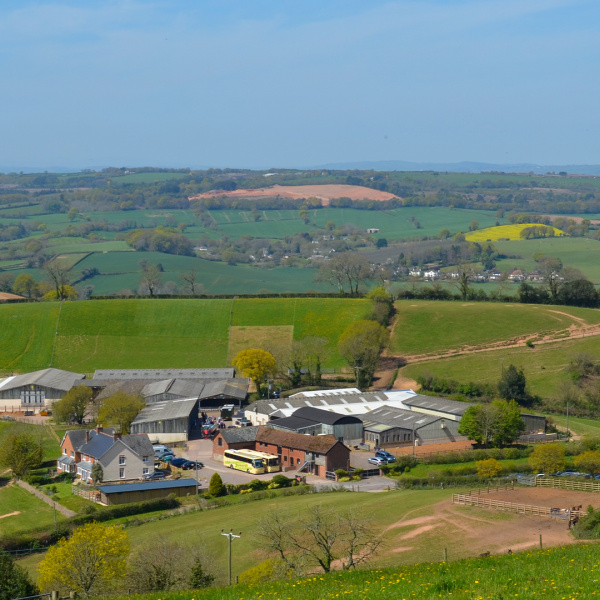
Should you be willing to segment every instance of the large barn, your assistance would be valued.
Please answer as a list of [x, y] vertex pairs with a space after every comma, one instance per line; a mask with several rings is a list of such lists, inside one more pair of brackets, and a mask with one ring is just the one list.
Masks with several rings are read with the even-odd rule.
[[49, 368], [39, 371], [8, 377], [0, 381], [0, 409], [16, 411], [22, 410], [29, 411], [38, 411], [42, 409], [51, 407], [53, 402], [62, 398], [73, 387], [77, 385], [85, 378], [84, 374], [66, 371], [53, 368]]
[[194, 430], [198, 428], [198, 400], [194, 398], [168, 400], [148, 404], [136, 417], [130, 426], [132, 434], [146, 433], [152, 442], [163, 443], [169, 443], [187, 441]]

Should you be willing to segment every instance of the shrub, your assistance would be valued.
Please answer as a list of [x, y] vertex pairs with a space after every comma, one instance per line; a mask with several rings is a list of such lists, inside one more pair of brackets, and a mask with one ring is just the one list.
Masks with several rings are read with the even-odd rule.
[[209, 496], [216, 498], [225, 495], [227, 491], [224, 485], [221, 476], [216, 471], [212, 476], [209, 485], [208, 492]]

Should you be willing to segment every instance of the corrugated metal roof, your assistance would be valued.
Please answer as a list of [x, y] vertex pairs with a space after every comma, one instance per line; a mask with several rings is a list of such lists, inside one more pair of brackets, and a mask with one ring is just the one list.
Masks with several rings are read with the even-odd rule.
[[420, 395], [420, 394], [404, 400], [404, 403], [409, 406], [419, 408], [443, 412], [454, 415], [462, 415], [469, 407], [474, 405], [473, 403], [456, 401], [445, 398]]
[[392, 406], [387, 405], [368, 412], [361, 416], [366, 430], [367, 426], [366, 423], [376, 423], [397, 428], [411, 429], [413, 428], [418, 429], [424, 426], [442, 419], [442, 417], [424, 414], [414, 411], [400, 409]]
[[196, 480], [192, 479], [180, 479], [176, 480], [152, 481], [132, 484], [126, 484], [99, 486], [98, 489], [103, 493], [107, 495], [118, 493], [123, 493], [141, 491], [163, 489], [169, 489], [189, 487], [196, 488], [197, 484]]
[[139, 412], [131, 425], [139, 425], [145, 423], [168, 420], [177, 419], [188, 418], [194, 409], [198, 401], [196, 398], [180, 399], [168, 400], [149, 404]]
[[235, 377], [235, 372], [233, 368], [216, 368], [212, 369], [120, 369], [96, 370], [94, 374], [94, 379], [136, 379], [157, 380], [174, 379], [178, 378], [187, 379], [226, 379]]
[[65, 391], [69, 391], [80, 380], [84, 379], [86, 375], [53, 368], [46, 369], [10, 377], [3, 381], [0, 389], [7, 390], [29, 385], [35, 385]]

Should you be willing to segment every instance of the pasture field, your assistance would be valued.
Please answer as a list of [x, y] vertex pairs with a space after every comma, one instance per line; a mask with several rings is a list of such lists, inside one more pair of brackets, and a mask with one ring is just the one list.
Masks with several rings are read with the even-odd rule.
[[598, 258], [600, 250], [600, 241], [587, 238], [568, 237], [564, 237], [513, 241], [508, 242], [500, 241], [493, 243], [499, 252], [506, 255], [520, 255], [522, 259], [514, 259], [510, 258], [497, 260], [497, 267], [504, 271], [516, 268], [532, 271], [536, 271], [536, 264], [532, 257], [533, 253], [541, 253], [547, 256], [560, 258], [565, 266], [575, 267], [581, 270], [592, 282], [600, 283], [600, 262]]
[[13, 370], [23, 372], [49, 367], [51, 359], [60, 308], [58, 303], [30, 303], [19, 305], [8, 305], [0, 306], [0, 369], [5, 372], [9, 372]]
[[43, 460], [46, 461], [52, 460], [60, 456], [60, 447], [58, 439], [53, 435], [53, 431], [50, 426], [44, 426], [29, 424], [18, 422], [0, 421], [0, 446], [2, 446], [9, 435], [23, 433], [28, 433], [41, 442], [43, 449]]
[[526, 335], [538, 335], [565, 330], [581, 319], [590, 324], [600, 323], [600, 311], [572, 307], [512, 304], [427, 301], [404, 300], [396, 302], [397, 314], [389, 351], [394, 354], [411, 355], [420, 355], [491, 344]]
[[[521, 232], [526, 228], [539, 226], [540, 224], [530, 223], [528, 224], [515, 224], [496, 226], [476, 230], [465, 234], [465, 240], [472, 242], [480, 242], [506, 240], [511, 241], [521, 240]], [[561, 237], [565, 235], [563, 231], [557, 228], [553, 227], [555, 237]]]
[[[323, 366], [330, 368], [342, 366], [344, 362], [337, 352], [337, 339], [350, 322], [364, 317], [370, 309], [368, 301], [361, 299], [212, 299], [102, 300], [83, 302], [47, 303], [0, 306], [0, 370], [22, 372], [53, 367], [85, 373], [101, 368], [182, 367], [223, 367], [227, 365], [230, 327], [245, 328], [244, 341], [258, 345], [266, 343], [263, 328], [276, 326], [287, 330], [281, 341], [311, 336], [327, 337], [329, 354]], [[239, 345], [239, 335], [232, 343]], [[274, 344], [271, 336], [267, 342]]]
[[568, 339], [554, 343], [537, 345], [533, 349], [523, 346], [468, 354], [411, 364], [401, 369], [401, 373], [406, 377], [414, 379], [422, 372], [428, 371], [437, 376], [462, 382], [488, 383], [495, 384], [500, 380], [502, 368], [512, 364], [524, 370], [530, 392], [545, 397], [556, 397], [557, 387], [561, 382], [569, 380], [565, 368], [575, 354], [582, 352], [600, 356], [600, 336], [583, 338]]
[[141, 280], [141, 268], [138, 261], [144, 259], [151, 263], [160, 263], [163, 267], [163, 282], [173, 281], [181, 285], [180, 275], [195, 269], [198, 275], [198, 281], [212, 294], [256, 293], [265, 291], [277, 293], [315, 291], [331, 292], [334, 288], [324, 283], [318, 283], [314, 281], [316, 271], [312, 269], [302, 269], [287, 267], [276, 267], [272, 269], [261, 269], [243, 265], [228, 265], [220, 262], [210, 261], [195, 257], [179, 256], [150, 252], [110, 252], [92, 254], [77, 265], [77, 270], [96, 267], [101, 274], [86, 280], [86, 284], [94, 285], [93, 295], [103, 295], [118, 292], [124, 289], [137, 290]]

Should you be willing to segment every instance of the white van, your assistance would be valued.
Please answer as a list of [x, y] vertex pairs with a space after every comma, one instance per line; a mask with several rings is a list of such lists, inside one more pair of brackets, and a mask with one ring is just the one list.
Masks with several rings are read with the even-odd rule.
[[166, 452], [172, 452], [167, 446], [163, 445], [153, 445], [153, 449], [154, 451], [155, 457], [157, 457]]

